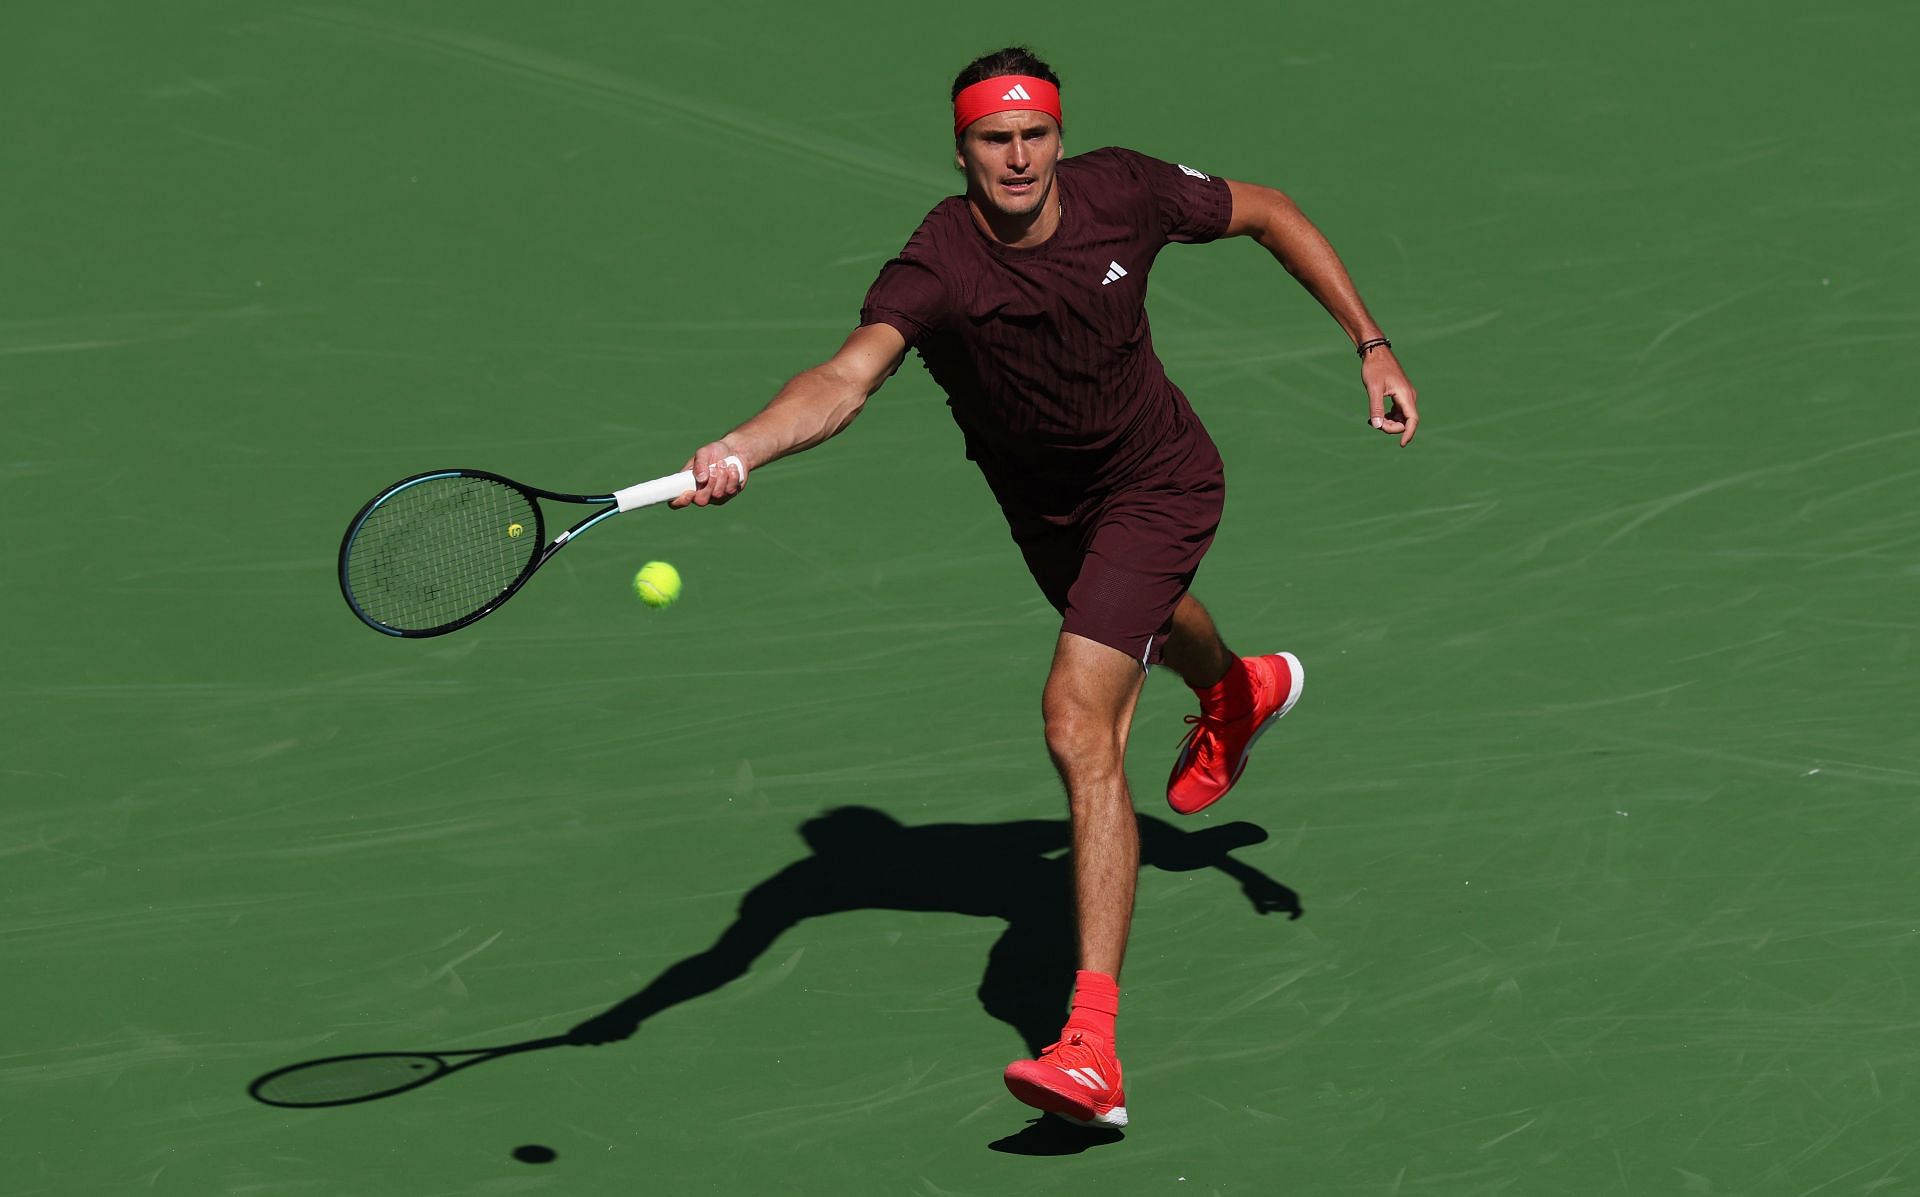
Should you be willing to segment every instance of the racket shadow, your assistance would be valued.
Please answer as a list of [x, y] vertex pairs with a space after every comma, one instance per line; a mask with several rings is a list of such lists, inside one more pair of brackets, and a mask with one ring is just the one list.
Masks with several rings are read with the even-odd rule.
[[329, 1057], [285, 1066], [256, 1078], [248, 1087], [249, 1096], [264, 1104], [288, 1108], [317, 1108], [353, 1104], [394, 1096], [425, 1085], [451, 1073], [495, 1058], [569, 1043], [567, 1036], [555, 1036], [502, 1046], [461, 1051], [421, 1052], [375, 1052]]
[[[878, 809], [848, 805], [808, 820], [797, 830], [812, 852], [749, 890], [735, 919], [706, 950], [671, 965], [640, 991], [562, 1034], [499, 1047], [458, 1051], [376, 1052], [331, 1057], [276, 1068], [251, 1082], [248, 1094], [266, 1105], [307, 1108], [347, 1105], [397, 1096], [489, 1060], [560, 1046], [605, 1045], [632, 1037], [651, 1016], [714, 992], [744, 975], [778, 938], [808, 919], [861, 909], [943, 912], [1003, 919], [1008, 927], [988, 952], [977, 996], [986, 1013], [1010, 1026], [1033, 1055], [1055, 1039], [1072, 987], [1076, 951], [1068, 823], [1065, 819], [906, 825]], [[1303, 914], [1298, 893], [1230, 854], [1267, 839], [1265, 830], [1244, 821], [1185, 831], [1152, 816], [1140, 816], [1141, 866], [1175, 872], [1215, 869], [1238, 883], [1257, 914]], [[1063, 1148], [1049, 1129], [998, 1144], [995, 1149], [1051, 1154]]]

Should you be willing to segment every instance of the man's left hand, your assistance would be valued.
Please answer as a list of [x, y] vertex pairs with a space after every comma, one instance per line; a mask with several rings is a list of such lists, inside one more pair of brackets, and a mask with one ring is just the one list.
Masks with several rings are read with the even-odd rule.
[[1372, 427], [1390, 435], [1399, 435], [1402, 448], [1414, 439], [1419, 420], [1416, 403], [1417, 395], [1389, 348], [1381, 347], [1370, 351], [1362, 363], [1362, 376], [1369, 398], [1370, 413], [1369, 422]]

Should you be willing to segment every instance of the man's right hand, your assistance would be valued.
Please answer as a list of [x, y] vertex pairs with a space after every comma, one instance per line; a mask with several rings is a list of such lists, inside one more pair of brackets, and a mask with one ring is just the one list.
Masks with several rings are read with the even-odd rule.
[[698, 506], [719, 505], [729, 501], [743, 489], [749, 468], [744, 457], [737, 452], [724, 439], [701, 446], [682, 468], [693, 471], [696, 486], [669, 502], [670, 507], [677, 509], [692, 505]]

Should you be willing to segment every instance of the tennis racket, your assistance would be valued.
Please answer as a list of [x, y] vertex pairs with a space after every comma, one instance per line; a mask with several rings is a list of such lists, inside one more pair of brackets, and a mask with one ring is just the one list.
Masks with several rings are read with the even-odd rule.
[[288, 1066], [261, 1076], [249, 1085], [249, 1094], [262, 1103], [282, 1107], [308, 1108], [345, 1105], [388, 1097], [417, 1088], [455, 1072], [503, 1056], [572, 1043], [568, 1036], [554, 1036], [500, 1047], [446, 1052], [369, 1053], [327, 1058]]
[[[581, 533], [616, 514], [665, 502], [695, 487], [692, 470], [647, 481], [609, 494], [577, 495], [538, 489], [488, 471], [456, 469], [423, 473], [396, 482], [371, 499], [349, 523], [339, 554], [339, 577], [343, 595], [354, 614], [374, 630], [397, 637], [428, 638], [461, 629], [497, 609], [566, 544]], [[542, 501], [602, 506], [547, 542]], [[725, 460], [745, 476], [738, 456]]]

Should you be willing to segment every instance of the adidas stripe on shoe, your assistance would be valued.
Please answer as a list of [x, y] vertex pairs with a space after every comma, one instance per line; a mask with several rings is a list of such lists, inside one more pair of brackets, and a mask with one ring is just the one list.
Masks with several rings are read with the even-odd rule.
[[1010, 1092], [1023, 1103], [1085, 1126], [1120, 1128], [1128, 1124], [1120, 1063], [1110, 1047], [1095, 1037], [1079, 1031], [1067, 1031], [1061, 1040], [1042, 1051], [1038, 1059], [1016, 1061], [1008, 1066], [1003, 1077]]

